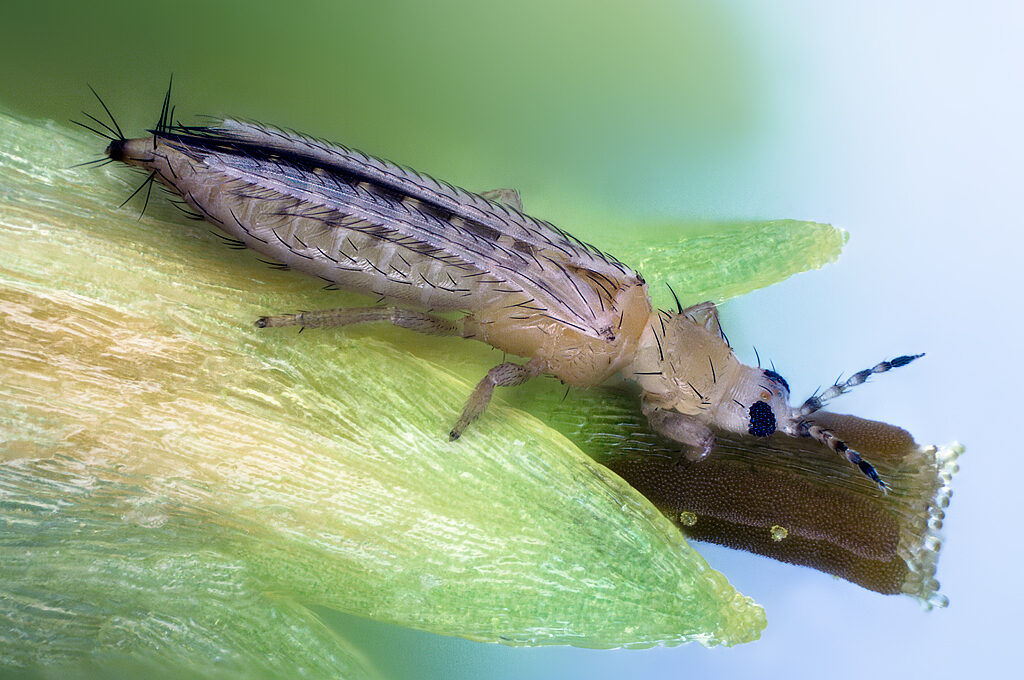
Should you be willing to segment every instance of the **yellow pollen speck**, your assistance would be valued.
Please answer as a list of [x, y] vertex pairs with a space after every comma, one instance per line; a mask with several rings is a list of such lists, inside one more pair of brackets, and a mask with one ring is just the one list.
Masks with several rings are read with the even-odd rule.
[[683, 511], [679, 516], [679, 520], [682, 525], [687, 526], [694, 526], [698, 519], [696, 514], [690, 511]]
[[788, 536], [788, 531], [785, 527], [778, 525], [773, 525], [770, 530], [771, 536], [773, 541], [777, 542], [781, 541]]

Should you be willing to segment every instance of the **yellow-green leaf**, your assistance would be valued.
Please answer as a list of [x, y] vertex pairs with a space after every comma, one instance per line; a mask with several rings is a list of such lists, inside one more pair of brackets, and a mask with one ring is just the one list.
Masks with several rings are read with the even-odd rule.
[[[87, 600], [110, 601], [109, 617], [91, 617], [79, 605], [66, 609], [69, 626], [51, 626], [49, 639], [10, 637], [0, 647], [19, 652], [2, 660], [44, 659], [62, 634], [93, 640], [113, 654], [120, 638], [107, 636], [112, 618], [157, 631], [145, 638], [153, 655], [163, 642], [155, 622], [193, 610], [197, 621], [216, 621], [226, 645], [264, 644], [279, 630], [316, 625], [302, 607], [320, 605], [435, 632], [511, 644], [570, 644], [601, 647], [681, 643], [732, 644], [756, 639], [765, 622], [762, 610], [735, 590], [685, 543], [678, 530], [635, 491], [538, 418], [498, 403], [455, 445], [445, 436], [475, 381], [501, 356], [473, 342], [420, 337], [391, 327], [302, 333], [258, 331], [251, 322], [264, 313], [345, 305], [354, 297], [317, 290], [316, 282], [265, 267], [252, 254], [224, 249], [205, 223], [189, 222], [156, 196], [140, 220], [138, 204], [116, 207], [143, 180], [120, 168], [70, 168], [101, 154], [103, 143], [60, 126], [1, 115], [0, 125], [0, 365], [3, 370], [0, 460], [1, 592], [14, 593], [20, 582], [36, 584], [0, 601], [0, 617], [43, 626], [45, 602], [72, 600], [85, 565], [90, 565]], [[688, 284], [718, 298], [788, 275], [832, 258], [843, 240], [816, 226], [819, 246], [811, 252], [774, 253], [769, 276], [739, 269], [727, 289], [710, 287], [714, 274]], [[121, 596], [124, 565], [132, 565], [134, 590], [163, 591], [169, 570], [177, 572], [175, 598], [155, 598], [144, 614]], [[224, 599], [210, 598], [211, 579], [238, 595], [239, 628], [218, 613]], [[712, 248], [723, 263], [745, 258], [751, 249], [721, 243]], [[196, 668], [214, 652], [195, 646], [181, 663]], [[649, 275], [664, 266], [651, 252], [636, 263]], [[173, 635], [202, 635], [202, 624], [187, 624]], [[51, 478], [59, 478], [68, 493], [54, 495]], [[65, 527], [43, 539], [47, 521]], [[244, 619], [262, 626], [259, 633], [245, 633]], [[364, 672], [357, 660], [349, 663], [354, 678]], [[46, 545], [37, 560], [24, 550]], [[124, 559], [110, 557], [119, 542]], [[282, 635], [280, 653], [293, 649]]]

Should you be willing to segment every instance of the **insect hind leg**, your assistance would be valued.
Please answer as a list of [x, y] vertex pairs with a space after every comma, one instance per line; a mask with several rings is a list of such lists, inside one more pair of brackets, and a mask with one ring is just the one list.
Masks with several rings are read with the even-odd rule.
[[498, 386], [513, 386], [521, 384], [543, 372], [545, 366], [544, 361], [535, 357], [525, 364], [517, 364], [509, 362], [500, 364], [491, 369], [475, 388], [468, 401], [459, 420], [450, 432], [450, 440], [454, 441], [459, 438], [468, 425], [481, 415], [486, 408], [491, 398], [494, 388]]
[[254, 324], [259, 328], [298, 326], [303, 328], [334, 327], [370, 322], [387, 321], [395, 325], [429, 335], [448, 336], [462, 336], [462, 320], [454, 321], [423, 312], [397, 307], [363, 307], [361, 308], [340, 308], [261, 317]]

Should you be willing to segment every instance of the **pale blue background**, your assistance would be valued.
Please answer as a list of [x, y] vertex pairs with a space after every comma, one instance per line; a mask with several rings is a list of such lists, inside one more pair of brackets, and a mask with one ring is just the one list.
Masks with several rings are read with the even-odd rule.
[[[424, 4], [380, 52], [343, 53], [347, 44], [411, 10], [409, 3], [383, 3], [356, 15], [355, 5], [323, 3], [206, 8], [179, 3], [142, 10], [134, 3], [42, 6], [0, 10], [4, 72], [0, 77], [0, 102], [17, 111], [63, 119], [90, 105], [83, 83], [90, 81], [107, 92], [134, 125], [133, 111], [154, 112], [168, 71], [176, 71], [186, 105], [262, 118], [362, 146], [477, 188], [517, 184], [530, 210], [578, 233], [593, 214], [610, 215], [604, 227], [635, 218], [793, 218], [832, 222], [853, 235], [839, 263], [732, 302], [723, 310], [730, 337], [748, 360], [754, 342], [801, 395], [837, 377], [901, 353], [927, 351], [928, 357], [843, 397], [838, 409], [901, 424], [923, 441], [967, 444], [946, 526], [946, 543], [938, 575], [952, 606], [926, 614], [906, 598], [885, 598], [823, 575], [737, 552], [700, 546], [709, 561], [767, 609], [769, 625], [761, 641], [732, 649], [675, 648], [634, 651], [506, 648], [435, 636], [335, 615], [330, 620], [393, 677], [458, 678], [774, 677], [996, 677], [1016, 671], [1017, 622], [1021, 615], [1021, 379], [1021, 212], [1024, 14], [1017, 3], [640, 2], [630, 7], [551, 2], [451, 8], [449, 3]], [[369, 123], [384, 110], [397, 134], [392, 138]], [[694, 41], [716, 60], [704, 65], [691, 60]], [[440, 112], [436, 88], [458, 105]], [[415, 90], [413, 102], [394, 95], [403, 86]], [[429, 62], [436, 83], [416, 66]], [[361, 27], [369, 11], [381, 22]], [[683, 25], [698, 14], [705, 23]]]

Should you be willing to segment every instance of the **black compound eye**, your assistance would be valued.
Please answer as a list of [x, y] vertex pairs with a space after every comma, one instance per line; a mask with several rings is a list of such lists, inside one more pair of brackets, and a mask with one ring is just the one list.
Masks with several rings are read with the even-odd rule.
[[758, 437], [766, 437], [775, 432], [777, 426], [774, 413], [770, 406], [764, 401], [756, 401], [749, 409], [749, 417], [750, 417], [748, 430], [749, 434]]

